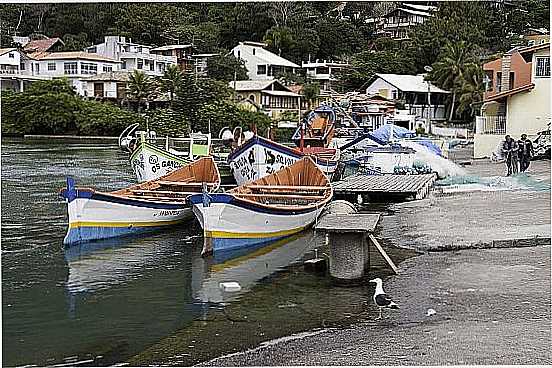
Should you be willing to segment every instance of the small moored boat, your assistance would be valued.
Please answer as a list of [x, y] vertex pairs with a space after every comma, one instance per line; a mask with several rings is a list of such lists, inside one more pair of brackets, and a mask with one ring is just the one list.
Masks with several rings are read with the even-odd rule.
[[305, 126], [299, 126], [293, 135], [292, 139], [298, 147], [328, 147], [334, 135], [334, 129], [336, 117], [335, 111], [331, 106], [321, 105], [309, 114], [307, 117]]
[[190, 195], [204, 191], [216, 191], [220, 185], [220, 175], [212, 157], [204, 157], [186, 166], [176, 170], [158, 179], [150, 181], [112, 192], [99, 192], [89, 188], [76, 188], [73, 178], [67, 178], [67, 188], [60, 190], [60, 195], [67, 200], [68, 205], [69, 227], [63, 242], [66, 245], [139, 233], [155, 230], [165, 226], [172, 225], [192, 217], [191, 207], [186, 200]]
[[333, 191], [328, 179], [310, 157], [305, 157], [277, 172], [236, 188], [226, 193], [192, 195], [189, 199], [193, 206], [193, 211], [204, 230], [204, 243], [203, 254], [224, 250], [253, 246], [273, 241], [299, 232], [312, 224], [332, 197]]

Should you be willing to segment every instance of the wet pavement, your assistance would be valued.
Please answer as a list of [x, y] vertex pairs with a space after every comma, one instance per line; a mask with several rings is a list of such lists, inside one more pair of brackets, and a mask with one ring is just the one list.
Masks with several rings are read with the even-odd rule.
[[[326, 330], [311, 336], [292, 338], [269, 344], [241, 353], [213, 360], [204, 364], [217, 366], [340, 365], [407, 365], [552, 364], [550, 322], [550, 246], [543, 247], [454, 251], [425, 254], [405, 261], [399, 266], [399, 275], [388, 278], [384, 284], [384, 289], [400, 306], [401, 310], [384, 313], [389, 318], [379, 321], [373, 320], [377, 315], [374, 311], [370, 319], [348, 330]], [[429, 308], [436, 310], [435, 314], [427, 316]]]
[[[202, 364], [215, 366], [314, 365], [403, 365], [552, 364], [550, 318], [550, 160], [532, 162], [529, 172], [518, 178], [501, 178], [505, 165], [492, 163], [487, 160], [469, 160], [469, 148], [455, 152], [456, 161], [471, 162], [465, 168], [468, 175], [482, 180], [488, 188], [480, 191], [459, 184], [458, 190], [447, 193], [433, 192], [428, 199], [389, 206], [390, 215], [382, 217], [381, 234], [384, 238], [395, 237], [399, 246], [415, 249], [425, 254], [404, 261], [399, 266], [399, 274], [384, 279], [384, 289], [402, 308], [397, 312], [387, 312], [388, 319], [377, 321], [370, 298], [350, 308], [356, 310], [365, 303], [366, 316], [351, 328], [314, 331], [264, 343], [252, 349], [215, 359]], [[508, 247], [504, 249], [468, 249], [479, 248]], [[430, 308], [437, 313], [427, 316]], [[373, 291], [366, 287], [367, 295]]]

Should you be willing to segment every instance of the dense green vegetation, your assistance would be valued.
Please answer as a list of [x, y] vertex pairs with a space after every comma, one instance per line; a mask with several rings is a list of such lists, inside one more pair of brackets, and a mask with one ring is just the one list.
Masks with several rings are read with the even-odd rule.
[[142, 120], [141, 116], [111, 104], [85, 100], [76, 94], [68, 81], [64, 79], [49, 81], [41, 81], [34, 83], [22, 93], [2, 92], [2, 134], [68, 134], [91, 135], [118, 135], [126, 126]]
[[[11, 43], [11, 35], [26, 35], [37, 33], [63, 38], [66, 50], [75, 50], [103, 41], [104, 35], [115, 34], [131, 37], [133, 41], [154, 45], [193, 43], [199, 52], [219, 52], [222, 56], [209, 60], [209, 78], [196, 79], [173, 70], [157, 82], [136, 74], [131, 79], [129, 94], [134, 97], [137, 112], [145, 111], [149, 102], [164, 91], [169, 96], [171, 111], [148, 111], [152, 124], [171, 121], [166, 131], [182, 133], [189, 129], [206, 129], [210, 120], [213, 131], [220, 126], [259, 119], [260, 125], [267, 124], [268, 117], [245, 112], [228, 100], [227, 81], [247, 79], [243, 63], [226, 53], [240, 41], [265, 41], [270, 50], [299, 64], [309, 59], [350, 61], [353, 68], [340, 79], [344, 90], [362, 90], [374, 73], [424, 73], [424, 66], [432, 66], [434, 71], [427, 77], [438, 85], [452, 91], [450, 119], [470, 121], [473, 114], [473, 103], [480, 101], [483, 92], [481, 64], [484, 59], [520, 44], [520, 36], [529, 28], [549, 27], [549, 2], [540, 0], [519, 0], [510, 2], [498, 1], [476, 2], [423, 2], [419, 3], [439, 6], [432, 19], [415, 28], [407, 42], [375, 37], [375, 25], [365, 20], [383, 15], [399, 6], [400, 2], [274, 2], [222, 3], [167, 3], [7, 4], [0, 5], [0, 40], [4, 48]], [[56, 102], [52, 91], [38, 95], [27, 92], [19, 97], [5, 94], [3, 116], [9, 122], [19, 121], [8, 112], [30, 119], [26, 131], [87, 131], [84, 126], [100, 128], [89, 121], [85, 124], [82, 117], [70, 122], [71, 111], [55, 113], [57, 108], [75, 105], [82, 109], [86, 104], [71, 93], [61, 91]], [[279, 75], [283, 83], [308, 82], [303, 76]], [[110, 131], [125, 118], [107, 120], [105, 131]], [[116, 117], [115, 106], [102, 107], [109, 116]], [[311, 93], [315, 86], [306, 86], [305, 91]], [[91, 106], [86, 113], [92, 120]], [[21, 103], [25, 98], [30, 106]]]

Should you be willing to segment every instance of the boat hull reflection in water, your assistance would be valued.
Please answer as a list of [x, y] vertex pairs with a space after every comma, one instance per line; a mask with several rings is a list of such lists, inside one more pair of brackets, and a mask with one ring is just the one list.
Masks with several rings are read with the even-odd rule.
[[[311, 250], [316, 246], [314, 233], [310, 229], [267, 244], [245, 249], [228, 250], [215, 253], [213, 258], [197, 258], [193, 264], [193, 297], [203, 303], [215, 303], [228, 302], [242, 293], [248, 291], [261, 280], [285, 268], [302, 257], [305, 253]], [[241, 287], [241, 291], [237, 293], [227, 293], [219, 285], [224, 282], [238, 282]]]

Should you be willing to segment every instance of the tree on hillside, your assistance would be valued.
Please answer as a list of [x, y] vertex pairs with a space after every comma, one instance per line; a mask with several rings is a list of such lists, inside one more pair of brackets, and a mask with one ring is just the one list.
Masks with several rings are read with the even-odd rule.
[[470, 46], [464, 41], [460, 41], [455, 43], [447, 42], [442, 53], [437, 62], [433, 64], [433, 68], [432, 72], [428, 74], [427, 78], [435, 83], [440, 87], [452, 92], [452, 99], [449, 118], [449, 121], [453, 119], [455, 111], [455, 105], [457, 96], [463, 85], [469, 77], [468, 71], [476, 69], [478, 65], [472, 54]]
[[312, 110], [312, 106], [314, 101], [319, 97], [320, 93], [320, 85], [316, 82], [309, 82], [303, 86], [303, 95], [308, 104], [308, 110]]
[[413, 74], [412, 60], [409, 55], [403, 50], [395, 51], [379, 51], [375, 52], [369, 51], [363, 51], [354, 56], [351, 62], [352, 68], [344, 72], [340, 77], [341, 80], [347, 88], [357, 90], [366, 87], [366, 83], [373, 77], [375, 73], [408, 74]]
[[145, 101], [147, 106], [150, 99], [151, 100], [156, 92], [156, 86], [153, 80], [147, 75], [143, 71], [135, 70], [129, 74], [129, 78], [127, 90], [128, 95], [132, 98], [137, 101], [138, 109], [138, 113], [141, 113], [142, 102]]
[[237, 59], [232, 53], [227, 55], [220, 55], [208, 59], [207, 64], [207, 75], [209, 78], [227, 82], [234, 80], [248, 80], [247, 71], [244, 61]]
[[175, 93], [182, 83], [183, 76], [183, 72], [179, 68], [177, 65], [169, 65], [164, 72], [163, 76], [160, 79], [160, 89], [164, 92], [169, 93], [170, 106], [172, 107]]
[[268, 30], [267, 31], [263, 40], [263, 41], [267, 43], [270, 49], [272, 49], [281, 57], [284, 50], [286, 54], [294, 47], [294, 41], [293, 34], [292, 30], [288, 27], [283, 26], [281, 27], [273, 27]]

